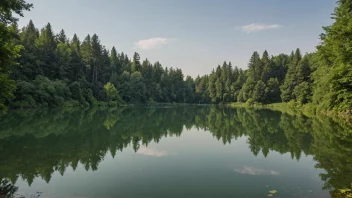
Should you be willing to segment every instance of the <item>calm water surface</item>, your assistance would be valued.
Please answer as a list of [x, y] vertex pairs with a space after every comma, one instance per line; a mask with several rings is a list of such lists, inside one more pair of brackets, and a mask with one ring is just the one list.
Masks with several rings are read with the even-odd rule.
[[308, 118], [302, 115], [290, 115], [275, 111], [238, 108], [233, 109], [214, 106], [198, 107], [194, 106], [182, 107], [165, 106], [161, 108], [151, 107], [134, 107], [110, 109], [103, 108], [12, 111], [0, 120], [0, 193], [17, 197], [80, 198], [112, 198], [116, 197], [129, 198], [174, 198], [183, 197], [187, 198], [242, 197], [277, 197], [329, 197], [338, 189], [351, 186], [352, 178], [352, 129], [325, 117]]

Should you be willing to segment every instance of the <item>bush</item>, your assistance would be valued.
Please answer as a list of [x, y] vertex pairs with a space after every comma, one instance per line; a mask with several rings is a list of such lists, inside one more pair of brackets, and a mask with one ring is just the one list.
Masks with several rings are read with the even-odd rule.
[[64, 105], [65, 101], [71, 100], [71, 93], [70, 89], [64, 81], [57, 80], [53, 81], [43, 76], [38, 75], [35, 80], [27, 82], [28, 81], [17, 81], [17, 88], [15, 94], [15, 99], [12, 106], [15, 107], [19, 107], [23, 108], [26, 107], [45, 106], [43, 107], [50, 106], [60, 106]]

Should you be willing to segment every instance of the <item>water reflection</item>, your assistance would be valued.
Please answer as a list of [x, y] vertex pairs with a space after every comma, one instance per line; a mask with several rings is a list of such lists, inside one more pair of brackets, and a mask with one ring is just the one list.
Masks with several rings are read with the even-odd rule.
[[[282, 154], [289, 153], [294, 160], [300, 160], [302, 155], [313, 155], [317, 168], [325, 169], [325, 173], [321, 173], [320, 177], [324, 184], [323, 188], [330, 190], [332, 194], [337, 189], [349, 187], [352, 181], [352, 130], [346, 125], [337, 123], [326, 117], [308, 118], [302, 115], [290, 115], [274, 111], [247, 109], [243, 108], [233, 109], [214, 106], [203, 107], [189, 106], [187, 107], [161, 108], [138, 108], [134, 107], [110, 109], [100, 108], [14, 111], [0, 119], [0, 176], [1, 180], [0, 193], [9, 197], [15, 193], [17, 189], [13, 184], [20, 178], [27, 181], [30, 186], [36, 178], [40, 178], [49, 183], [54, 172], [58, 172], [63, 176], [68, 166], [75, 170], [79, 164], [83, 165], [87, 171], [96, 171], [108, 152], [114, 157], [118, 151], [122, 151], [127, 147], [131, 146], [137, 154], [160, 158], [177, 154], [164, 150], [151, 149], [147, 146], [152, 142], [160, 142], [163, 138], [173, 136], [180, 137], [185, 128], [189, 130], [193, 127], [210, 132], [213, 136], [224, 144], [229, 144], [233, 141], [244, 136], [248, 137], [248, 145], [254, 156], [262, 155], [266, 158], [272, 150]], [[278, 171], [247, 166], [234, 168], [234, 171], [240, 174], [255, 175], [281, 175]]]
[[140, 148], [139, 149], [137, 152], [139, 154], [148, 156], [157, 157], [162, 157], [170, 155], [168, 151], [164, 151], [164, 150], [161, 151], [149, 148], [145, 146], [144, 146]]
[[13, 197], [16, 192], [17, 192], [18, 188], [19, 187], [14, 186], [8, 179], [1, 179], [0, 182], [0, 197], [5, 197], [5, 198], [9, 197]]
[[245, 166], [246, 167], [239, 168], [235, 168], [234, 171], [241, 174], [256, 175], [279, 175], [280, 173], [276, 171], [270, 170], [266, 170], [258, 168], [251, 167]]

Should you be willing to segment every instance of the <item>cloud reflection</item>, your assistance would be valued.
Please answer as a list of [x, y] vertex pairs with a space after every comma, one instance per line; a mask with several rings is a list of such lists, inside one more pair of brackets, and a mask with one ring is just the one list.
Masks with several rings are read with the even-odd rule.
[[240, 174], [257, 175], [279, 175], [280, 173], [276, 171], [270, 170], [259, 169], [251, 167], [245, 166], [242, 168], [235, 168], [234, 171]]
[[162, 157], [167, 156], [169, 155], [168, 151], [159, 151], [155, 149], [145, 147], [141, 147], [137, 152], [139, 154], [148, 156], [157, 157]]

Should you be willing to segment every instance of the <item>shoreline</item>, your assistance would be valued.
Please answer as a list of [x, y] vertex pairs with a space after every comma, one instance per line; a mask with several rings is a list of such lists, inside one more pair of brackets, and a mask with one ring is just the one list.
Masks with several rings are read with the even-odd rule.
[[311, 117], [319, 115], [324, 115], [329, 117], [335, 120], [336, 121], [343, 121], [347, 124], [352, 126], [352, 111], [340, 112], [329, 110], [331, 111], [319, 111], [315, 105], [311, 104], [300, 105], [296, 103], [292, 102], [288, 102], [290, 103], [283, 103], [263, 104], [259, 104], [249, 105], [245, 103], [232, 103], [227, 105], [234, 108], [238, 107], [249, 108], [263, 109], [267, 109], [271, 110], [278, 111], [292, 115], [294, 114], [301, 113], [307, 117]]
[[319, 115], [324, 115], [332, 118], [337, 121], [341, 120], [352, 126], [352, 111], [341, 112], [333, 111], [319, 111], [315, 105], [311, 104], [300, 105], [296, 103], [292, 102], [286, 103], [258, 104], [254, 104], [250, 105], [245, 103], [239, 103], [213, 104], [186, 103], [147, 103], [143, 104], [141, 103], [119, 104], [112, 102], [104, 102], [100, 101], [89, 105], [76, 103], [72, 106], [70, 103], [59, 106], [47, 106], [25, 107], [27, 106], [19, 107], [10, 107], [9, 110], [23, 110], [45, 108], [64, 108], [87, 107], [106, 107], [110, 108], [115, 107], [140, 106], [156, 107], [168, 105], [173, 106], [205, 106], [214, 105], [230, 107], [235, 108], [245, 108], [266, 109], [283, 112], [291, 115], [301, 113], [307, 117], [311, 117]]

